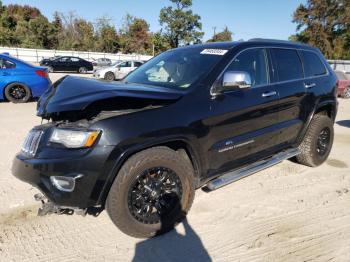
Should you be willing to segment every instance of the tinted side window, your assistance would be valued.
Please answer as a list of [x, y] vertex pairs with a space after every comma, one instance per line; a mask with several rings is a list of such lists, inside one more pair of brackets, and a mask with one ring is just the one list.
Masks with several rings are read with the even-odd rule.
[[1, 58], [0, 59], [0, 69], [8, 69], [15, 68], [16, 66], [15, 64], [5, 59]]
[[81, 61], [77, 58], [73, 57], [71, 59], [72, 62], [79, 62]]
[[68, 57], [63, 57], [59, 59], [59, 62], [69, 62], [70, 60], [70, 58]]
[[272, 54], [276, 64], [275, 72], [277, 72], [278, 77], [279, 81], [283, 81], [294, 80], [303, 78], [303, 74], [302, 65], [300, 59], [296, 50], [286, 49], [271, 49]]
[[326, 69], [324, 65], [320, 59], [315, 53], [306, 51], [303, 51], [301, 52], [304, 65], [304, 70], [306, 78], [307, 77], [319, 76], [327, 73]]
[[118, 66], [123, 67], [131, 67], [131, 61], [127, 61], [122, 63]]
[[141, 66], [143, 64], [140, 62], [134, 62], [134, 66], [137, 67]]
[[246, 72], [250, 75], [252, 83], [252, 87], [259, 85], [263, 85], [268, 83], [268, 73], [266, 55], [265, 49], [259, 49], [251, 49], [244, 51], [236, 57], [226, 70], [227, 71], [242, 71]]

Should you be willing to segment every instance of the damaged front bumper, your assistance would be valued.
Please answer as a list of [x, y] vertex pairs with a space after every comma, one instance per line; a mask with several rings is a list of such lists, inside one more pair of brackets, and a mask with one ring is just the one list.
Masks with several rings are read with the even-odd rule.
[[[87, 209], [83, 209], [67, 207], [58, 206], [56, 205], [52, 202], [47, 199], [44, 195], [40, 194], [36, 194], [35, 193], [34, 198], [36, 201], [40, 201], [42, 205], [40, 209], [39, 207], [38, 214], [38, 216], [43, 216], [51, 214], [55, 214], [62, 215], [62, 214], [69, 215], [78, 214], [76, 215], [86, 216], [87, 212]], [[93, 213], [96, 217], [99, 213], [99, 211], [98, 213]]]
[[[104, 207], [98, 201], [104, 185], [103, 174], [111, 171], [106, 169], [108, 158], [114, 147], [110, 146], [101, 146], [87, 152], [81, 151], [80, 157], [67, 158], [67, 152], [62, 152], [55, 156], [60, 158], [51, 159], [43, 158], [29, 158], [21, 153], [17, 154], [13, 162], [12, 169], [12, 174], [19, 179], [32, 185], [40, 190], [44, 195], [46, 200], [42, 197], [37, 196], [36, 199], [44, 203], [40, 214], [54, 213], [65, 214], [69, 214], [73, 211], [81, 214], [83, 212], [94, 215], [98, 215]], [[74, 187], [70, 190], [63, 190], [57, 185], [57, 181], [52, 178], [65, 178], [74, 179]]]

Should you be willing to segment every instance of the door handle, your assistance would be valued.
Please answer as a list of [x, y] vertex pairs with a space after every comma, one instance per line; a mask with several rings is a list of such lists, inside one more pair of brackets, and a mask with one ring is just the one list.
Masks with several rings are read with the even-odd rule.
[[277, 92], [276, 91], [272, 91], [270, 92], [266, 92], [262, 94], [262, 97], [269, 97], [277, 95]]
[[316, 83], [312, 83], [308, 84], [304, 83], [304, 87], [307, 89], [308, 89], [312, 88], [316, 86]]

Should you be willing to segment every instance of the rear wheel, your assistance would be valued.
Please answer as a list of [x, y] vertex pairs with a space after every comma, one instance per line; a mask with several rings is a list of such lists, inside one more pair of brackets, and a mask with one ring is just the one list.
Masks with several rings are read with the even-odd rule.
[[333, 123], [329, 117], [325, 115], [320, 115], [316, 114], [311, 122], [307, 132], [300, 146], [301, 154], [297, 155], [296, 159], [300, 163], [309, 166], [313, 167], [318, 166], [325, 162], [329, 155], [332, 147], [334, 134]]
[[31, 97], [31, 93], [29, 88], [23, 84], [19, 83], [12, 83], [5, 88], [5, 96], [8, 101], [15, 103], [23, 103], [28, 102], [28, 101]]
[[108, 196], [106, 203], [107, 212], [114, 223], [121, 231], [131, 236], [142, 238], [150, 237], [167, 232], [183, 219], [190, 208], [194, 197], [194, 186], [193, 169], [189, 160], [184, 158], [181, 154], [166, 147], [155, 147], [138, 153], [133, 156], [123, 165], [114, 182]]
[[346, 87], [344, 91], [341, 95], [342, 98], [346, 98], [346, 99], [350, 98], [350, 86], [348, 87]]
[[113, 81], [115, 78], [115, 76], [113, 72], [107, 72], [104, 77], [106, 79], [104, 80]]
[[85, 67], [80, 67], [78, 71], [79, 73], [84, 74], [88, 71], [87, 70]]

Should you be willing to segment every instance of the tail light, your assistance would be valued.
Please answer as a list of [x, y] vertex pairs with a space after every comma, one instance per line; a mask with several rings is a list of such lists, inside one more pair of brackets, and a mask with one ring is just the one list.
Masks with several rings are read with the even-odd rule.
[[37, 75], [41, 77], [48, 78], [48, 74], [46, 70], [37, 70], [35, 71], [36, 75]]

